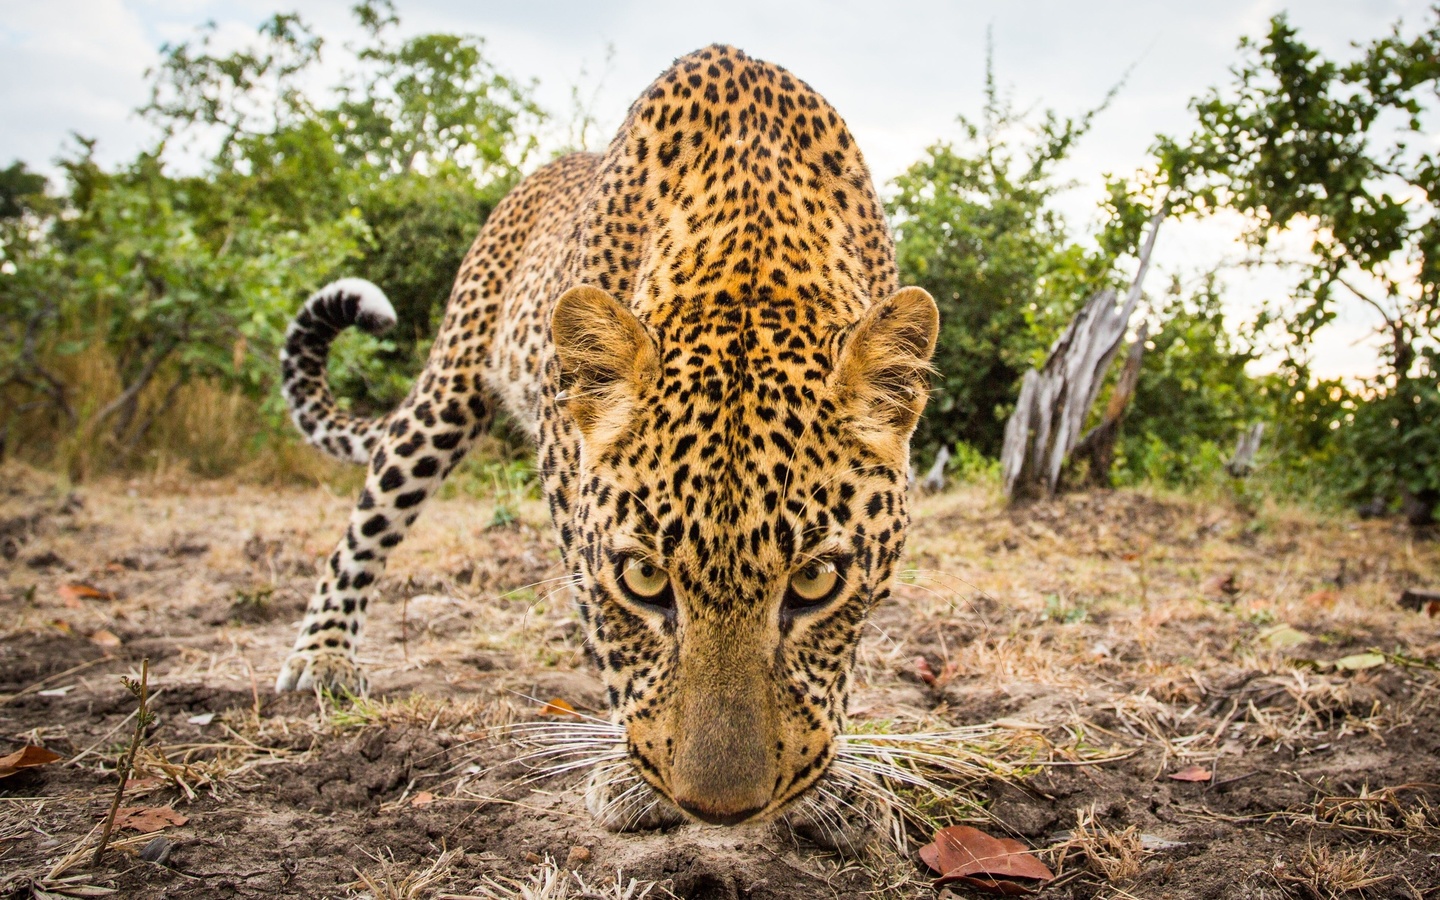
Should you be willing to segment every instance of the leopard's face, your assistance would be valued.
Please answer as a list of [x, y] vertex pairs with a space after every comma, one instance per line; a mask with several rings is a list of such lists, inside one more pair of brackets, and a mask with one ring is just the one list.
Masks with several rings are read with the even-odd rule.
[[764, 327], [753, 331], [744, 365], [692, 346], [669, 346], [601, 291], [582, 287], [559, 302], [554, 322], [563, 400], [582, 435], [572, 541], [590, 647], [599, 665], [616, 721], [624, 727], [627, 759], [648, 785], [692, 817], [725, 824], [776, 815], [827, 773], [844, 720], [856, 651], [867, 615], [883, 597], [905, 540], [908, 437], [924, 400], [924, 373], [935, 331], [934, 303], [922, 291], [902, 291], [874, 307], [857, 325], [829, 330], [817, 324], [804, 339], [814, 350], [787, 363]]

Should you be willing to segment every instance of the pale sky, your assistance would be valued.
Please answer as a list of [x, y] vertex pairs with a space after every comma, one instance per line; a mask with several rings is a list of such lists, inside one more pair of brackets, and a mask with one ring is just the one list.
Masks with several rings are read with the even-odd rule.
[[[1063, 208], [1078, 231], [1092, 223], [1104, 173], [1127, 173], [1144, 164], [1155, 133], [1183, 134], [1191, 128], [1187, 100], [1209, 87], [1226, 83], [1241, 34], [1260, 35], [1271, 15], [1286, 9], [1305, 39], [1329, 54], [1348, 57], [1350, 42], [1379, 37], [1398, 18], [1415, 27], [1428, 19], [1428, 0], [1211, 0], [1201, 3], [1032, 0], [1028, 2], [850, 2], [846, 0], [735, 0], [706, 4], [641, 0], [523, 0], [458, 2], [397, 0], [404, 34], [438, 31], [479, 34], [501, 72], [535, 84], [535, 97], [562, 122], [569, 116], [572, 86], [579, 84], [607, 138], [637, 94], [676, 57], [711, 42], [726, 42], [786, 67], [820, 91], [846, 119], [882, 188], [937, 140], [958, 138], [957, 114], [978, 117], [983, 101], [985, 31], [993, 27], [997, 78], [1021, 107], [1075, 115], [1094, 106], [1129, 71], [1128, 81], [1063, 172], [1078, 185], [1063, 198]], [[161, 43], [188, 40], [205, 21], [216, 21], [223, 42], [241, 43], [269, 14], [297, 9], [335, 51], [358, 33], [344, 0], [0, 0], [0, 167], [17, 158], [49, 173], [72, 131], [98, 139], [101, 162], [125, 162], [149, 142], [152, 131], [131, 112], [146, 100], [145, 70], [156, 63]], [[1167, 226], [1158, 243], [1150, 290], [1159, 290], [1174, 272], [1190, 277], [1240, 256], [1233, 221]], [[1321, 375], [1368, 374], [1378, 365], [1368, 333], [1375, 317], [1360, 306], [1345, 309], [1316, 345], [1316, 368]], [[1225, 277], [1235, 316], [1283, 290], [1284, 280], [1246, 270]], [[614, 46], [614, 60], [606, 67], [606, 46]]]

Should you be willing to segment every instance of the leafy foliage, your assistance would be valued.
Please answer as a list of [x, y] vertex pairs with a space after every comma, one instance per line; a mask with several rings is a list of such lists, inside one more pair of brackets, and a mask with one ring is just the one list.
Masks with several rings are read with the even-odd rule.
[[[399, 312], [401, 328], [387, 341], [348, 339], [335, 355], [340, 384], [371, 405], [393, 405], [409, 387], [462, 256], [480, 225], [534, 150], [531, 123], [541, 116], [524, 88], [493, 70], [477, 37], [427, 34], [396, 43], [389, 38], [396, 18], [388, 4], [368, 2], [356, 10], [370, 37], [329, 104], [307, 92], [325, 58], [325, 42], [296, 14], [275, 15], [258, 29], [253, 46], [228, 54], [215, 53], [213, 27], [192, 41], [164, 47], [144, 115], [161, 129], [161, 141], [129, 165], [108, 173], [93, 162], [89, 144], [67, 162], [68, 194], [58, 199], [43, 197], [44, 183], [18, 163], [0, 173], [0, 327], [8, 340], [0, 361], [7, 434], [17, 409], [34, 431], [38, 418], [114, 449], [116, 459], [134, 459], [154, 424], [190, 385], [203, 381], [261, 402], [276, 425], [284, 419], [275, 384], [285, 323], [307, 293], [339, 274], [362, 273], [382, 284]], [[183, 178], [170, 174], [170, 157], [205, 153], [204, 174]], [[104, 360], [105, 378], [65, 360], [80, 353]]]
[[[1296, 270], [1293, 295], [1271, 312], [1291, 336], [1301, 372], [1315, 332], [1334, 319], [1341, 298], [1350, 297], [1369, 307], [1379, 318], [1378, 328], [1389, 340], [1386, 352], [1389, 373], [1369, 386], [1374, 400], [1345, 426], [1359, 430], [1346, 440], [1355, 495], [1399, 490], [1413, 502], [1440, 496], [1440, 479], [1432, 480], [1432, 467], [1398, 463], [1425, 443], [1429, 389], [1436, 379], [1431, 359], [1440, 318], [1440, 159], [1427, 135], [1433, 128], [1440, 74], [1440, 7], [1435, 7], [1427, 29], [1407, 39], [1397, 23], [1389, 36], [1359, 47], [1360, 56], [1347, 64], [1328, 59], [1304, 42], [1283, 15], [1273, 18], [1264, 39], [1243, 41], [1233, 84], [1195, 100], [1196, 132], [1184, 141], [1162, 137], [1157, 147], [1162, 171], [1180, 208], [1204, 212], [1226, 207], [1243, 213], [1252, 224], [1247, 236], [1259, 259]], [[1302, 233], [1310, 242], [1308, 258], [1288, 261], [1271, 252], [1278, 234]]]
[[1186, 294], [1177, 278], [1155, 309], [1160, 328], [1148, 339], [1137, 388], [1126, 419], [1121, 448], [1123, 467], [1131, 480], [1141, 479], [1175, 485], [1191, 485], [1217, 471], [1223, 462], [1222, 448], [1232, 443], [1240, 430], [1265, 413], [1254, 382], [1245, 370], [1253, 355], [1230, 335], [1221, 307], [1222, 300], [1214, 277], [1207, 278], [1194, 293]]
[[[933, 363], [938, 373], [931, 402], [914, 441], [922, 453], [961, 441], [988, 455], [999, 455], [1005, 421], [1024, 370], [1035, 364], [1087, 294], [1105, 280], [1111, 257], [1088, 250], [1071, 238], [1051, 199], [1065, 186], [1054, 181], [1053, 171], [1088, 128], [1098, 109], [1072, 121], [1047, 113], [1037, 125], [1028, 122], [997, 94], [992, 73], [987, 79], [987, 101], [979, 124], [961, 118], [962, 144], [938, 143], [896, 180], [888, 208], [894, 219], [901, 282], [922, 286], [934, 296], [940, 310], [941, 327]], [[1014, 136], [1029, 134], [1023, 143]]]

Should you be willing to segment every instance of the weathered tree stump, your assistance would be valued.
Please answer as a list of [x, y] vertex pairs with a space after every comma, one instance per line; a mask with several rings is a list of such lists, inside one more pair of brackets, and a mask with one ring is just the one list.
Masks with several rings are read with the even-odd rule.
[[1264, 422], [1257, 422], [1244, 431], [1237, 441], [1236, 449], [1231, 459], [1225, 463], [1225, 469], [1233, 478], [1245, 478], [1252, 474], [1256, 468], [1255, 457], [1258, 451], [1265, 428]]
[[1119, 435], [1120, 425], [1138, 383], [1148, 332], [1148, 323], [1142, 323], [1132, 343], [1124, 365], [1110, 396], [1102, 421], [1083, 436], [1072, 451], [1071, 459], [1088, 459], [1087, 482], [1093, 486], [1107, 488], [1112, 486], [1111, 471], [1113, 465], [1115, 444]]
[[1001, 459], [1005, 493], [1012, 500], [1054, 495], [1062, 469], [1080, 437], [1080, 431], [1103, 383], [1105, 375], [1118, 350], [1140, 297], [1163, 212], [1151, 218], [1150, 230], [1141, 251], [1138, 269], [1122, 306], [1117, 310], [1115, 290], [1106, 288], [1089, 299], [1056, 342], [1041, 369], [1026, 372], [1016, 408], [1007, 423]]

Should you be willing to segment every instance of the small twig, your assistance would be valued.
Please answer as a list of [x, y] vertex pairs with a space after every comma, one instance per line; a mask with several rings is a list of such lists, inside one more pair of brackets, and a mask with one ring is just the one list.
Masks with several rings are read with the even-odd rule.
[[126, 755], [117, 769], [118, 783], [115, 795], [104, 823], [104, 827], [91, 864], [97, 868], [102, 860], [114, 823], [137, 751], [144, 738], [146, 730], [153, 719], [147, 708], [148, 699], [148, 656], [142, 662], [141, 676], [138, 683], [126, 678], [122, 679], [125, 685], [138, 700], [135, 729]]
[[38, 690], [48, 684], [64, 677], [95, 665], [102, 662], [109, 661], [110, 657], [101, 657], [75, 666], [62, 672], [50, 676], [32, 684], [13, 694], [0, 697], [0, 705], [6, 704], [20, 697]]

